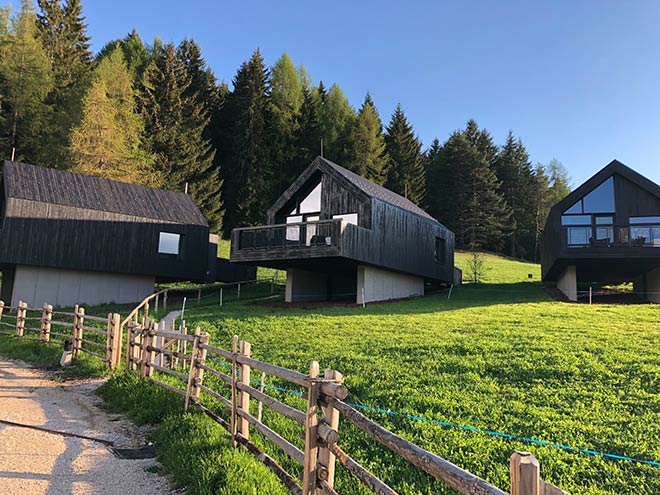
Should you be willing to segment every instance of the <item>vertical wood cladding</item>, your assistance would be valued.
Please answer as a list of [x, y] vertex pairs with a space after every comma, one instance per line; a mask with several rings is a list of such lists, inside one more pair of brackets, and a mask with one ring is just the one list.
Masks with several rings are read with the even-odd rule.
[[[444, 281], [450, 283], [453, 279], [454, 257], [454, 234], [438, 223], [407, 211], [374, 198], [372, 202], [372, 229], [367, 229], [347, 224], [342, 241], [342, 256], [350, 258], [366, 263], [431, 279]], [[446, 240], [445, 259], [436, 261], [436, 236]]]
[[[204, 280], [207, 269], [208, 226], [171, 223], [117, 213], [12, 198], [8, 198], [5, 217], [0, 233], [0, 264], [10, 265], [19, 264], [119, 273], [150, 274], [165, 279], [183, 279]], [[158, 254], [159, 232], [170, 232], [181, 234], [181, 257], [167, 256]]]

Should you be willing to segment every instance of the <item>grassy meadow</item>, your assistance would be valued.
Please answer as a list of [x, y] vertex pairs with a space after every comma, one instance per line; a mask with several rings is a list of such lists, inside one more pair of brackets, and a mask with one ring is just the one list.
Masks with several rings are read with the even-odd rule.
[[[268, 299], [250, 300], [250, 289], [245, 288], [240, 303], [228, 296], [221, 308], [213, 297], [189, 305], [185, 313], [190, 327], [198, 326], [212, 334], [212, 343], [227, 349], [234, 334], [252, 343], [253, 357], [304, 372], [312, 359], [344, 373], [350, 393], [347, 402], [455, 424], [652, 461], [660, 461], [660, 305], [589, 305], [561, 303], [551, 299], [541, 287], [539, 266], [488, 255], [485, 284], [457, 287], [449, 300], [446, 293], [392, 303], [313, 309], [285, 309]], [[165, 469], [192, 494], [283, 494], [287, 492], [271, 474], [244, 452], [231, 450], [222, 430], [199, 413], [182, 414], [180, 403], [166, 392], [124, 373], [117, 373], [100, 391], [112, 408], [125, 412], [137, 421], [157, 423], [153, 436]], [[574, 495], [631, 495], [660, 493], [660, 467], [588, 455], [386, 413], [364, 411], [369, 417], [422, 446], [508, 491], [508, 458], [514, 450], [530, 450], [540, 459], [542, 477]], [[382, 448], [345, 422], [340, 425], [341, 447], [403, 495], [434, 495], [454, 493]], [[264, 408], [264, 422], [300, 447], [300, 427]], [[368, 493], [338, 466], [337, 492], [348, 495]], [[255, 440], [295, 474], [298, 467], [254, 433]], [[298, 396], [282, 392], [271, 392], [292, 405], [301, 406]], [[468, 255], [457, 253], [457, 263], [460, 267]], [[284, 386], [270, 378], [266, 385]], [[266, 295], [262, 287], [253, 296]], [[5, 352], [0, 339], [0, 355]]]

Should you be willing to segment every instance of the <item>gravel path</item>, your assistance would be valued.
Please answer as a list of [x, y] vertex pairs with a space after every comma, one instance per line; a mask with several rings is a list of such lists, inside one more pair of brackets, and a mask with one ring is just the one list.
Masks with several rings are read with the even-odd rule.
[[[43, 495], [126, 495], [173, 494], [168, 482], [163, 476], [146, 470], [159, 470], [155, 459], [137, 460], [117, 459], [103, 444], [89, 440], [68, 437], [0, 423], [0, 494]], [[98, 407], [103, 401], [93, 392], [103, 380], [58, 383], [52, 380], [47, 372], [33, 368], [24, 363], [0, 359], [0, 419], [9, 421], [110, 440], [119, 448], [141, 447], [145, 445], [143, 432], [129, 421], [117, 415], [108, 414]]]

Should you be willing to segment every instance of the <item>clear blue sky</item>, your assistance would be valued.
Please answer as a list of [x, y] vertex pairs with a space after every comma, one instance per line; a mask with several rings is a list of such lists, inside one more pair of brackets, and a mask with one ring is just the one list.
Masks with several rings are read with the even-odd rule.
[[554, 1], [542, 2], [482, 1], [337, 1], [333, 2], [263, 1], [222, 2], [215, 0], [116, 0], [110, 1], [82, 0], [95, 51], [113, 38], [121, 37], [135, 27], [146, 43], [158, 36], [166, 42], [192, 37], [201, 45], [205, 58], [220, 79], [230, 82], [238, 67], [259, 46], [269, 66], [286, 50], [297, 64], [304, 63], [315, 82], [339, 83], [355, 108], [370, 91], [386, 124], [397, 102], [400, 102], [426, 148], [435, 136], [442, 140], [472, 117], [502, 144], [509, 129], [522, 138], [534, 162], [556, 158], [565, 164], [576, 186], [615, 157], [660, 184], [660, 1]]

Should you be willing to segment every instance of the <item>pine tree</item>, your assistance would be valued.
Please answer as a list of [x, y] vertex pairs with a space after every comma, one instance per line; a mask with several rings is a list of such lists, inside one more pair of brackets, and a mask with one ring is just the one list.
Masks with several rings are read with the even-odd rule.
[[387, 158], [385, 150], [385, 140], [382, 129], [382, 124], [377, 110], [371, 96], [367, 93], [362, 106], [359, 111], [351, 143], [353, 147], [350, 160], [347, 165], [350, 169], [376, 183], [382, 185], [385, 181], [385, 175], [387, 164]]
[[222, 227], [223, 205], [220, 192], [222, 184], [218, 170], [213, 163], [215, 152], [208, 140], [204, 139], [203, 133], [208, 123], [209, 118], [195, 93], [187, 94], [191, 80], [184, 63], [177, 56], [173, 44], [166, 44], [154, 54], [154, 58], [145, 73], [145, 89], [143, 107], [150, 143], [150, 149], [155, 155], [155, 168], [160, 177], [161, 184], [170, 189], [183, 191], [186, 183], [193, 198], [204, 214], [213, 232], [219, 232]]
[[396, 108], [386, 131], [385, 140], [388, 158], [386, 187], [391, 190], [407, 198], [418, 205], [422, 204], [425, 196], [425, 177], [424, 162], [420, 144], [399, 103]]
[[510, 231], [505, 242], [505, 251], [512, 257], [532, 258], [534, 253], [536, 220], [535, 216], [536, 196], [536, 183], [529, 156], [520, 140], [516, 140], [512, 132], [510, 130], [505, 144], [500, 151], [495, 161], [493, 168], [500, 183], [500, 192], [512, 211]]
[[269, 202], [273, 202], [286, 189], [299, 173], [297, 159], [299, 153], [295, 146], [301, 123], [301, 112], [305, 99], [303, 80], [308, 78], [306, 73], [297, 69], [286, 52], [277, 61], [272, 68], [270, 81], [271, 87], [269, 102], [269, 111], [272, 118], [271, 123], [269, 140], [271, 145], [271, 165], [273, 169], [269, 175], [273, 178]]
[[325, 157], [341, 165], [349, 165], [352, 147], [351, 141], [357, 119], [356, 114], [342, 90], [337, 84], [333, 84], [325, 95], [319, 87], [319, 93], [321, 101], [321, 131], [323, 142], [323, 153]]
[[226, 208], [225, 223], [225, 232], [227, 236], [235, 226], [263, 223], [268, 204], [269, 143], [267, 137], [267, 128], [270, 120], [268, 104], [269, 82], [269, 74], [259, 50], [255, 50], [249, 61], [242, 64], [233, 81], [233, 90], [227, 97], [221, 116], [224, 125], [221, 152], [221, 159], [224, 166], [224, 187], [223, 191]]
[[62, 3], [58, 0], [36, 0], [41, 11], [38, 17], [39, 32], [50, 61], [54, 77], [54, 87], [46, 100], [51, 108], [51, 117], [49, 125], [45, 127], [43, 140], [50, 150], [48, 164], [60, 168], [67, 168], [70, 164], [67, 147], [69, 130], [80, 123], [82, 108], [82, 101], [92, 77], [91, 63], [92, 59], [89, 43], [90, 39], [86, 33], [86, 26], [81, 7], [80, 0], [68, 0]]
[[49, 151], [42, 141], [41, 134], [48, 119], [48, 107], [43, 103], [53, 86], [53, 78], [49, 60], [37, 32], [36, 15], [29, 1], [24, 0], [19, 14], [12, 19], [10, 25], [8, 10], [1, 16], [3, 24], [0, 39], [0, 80], [2, 84], [2, 106], [0, 110], [2, 117], [0, 140], [4, 157], [36, 163], [41, 163]]
[[153, 159], [142, 147], [144, 138], [144, 124], [142, 116], [137, 112], [133, 77], [125, 62], [121, 46], [116, 46], [115, 50], [104, 57], [95, 70], [95, 78], [83, 101], [83, 115], [81, 124], [72, 130], [71, 136], [70, 155], [73, 161], [73, 168], [77, 172], [128, 182], [143, 184], [150, 184], [152, 180], [151, 171]]

